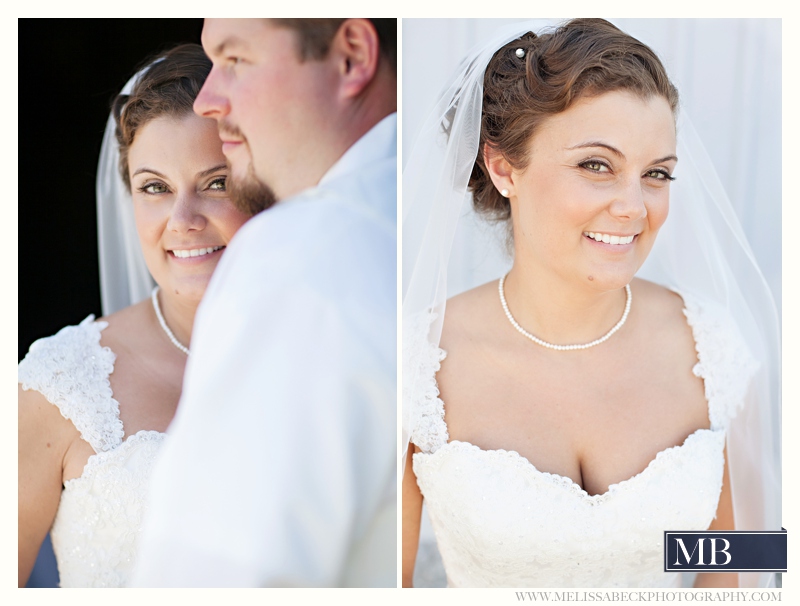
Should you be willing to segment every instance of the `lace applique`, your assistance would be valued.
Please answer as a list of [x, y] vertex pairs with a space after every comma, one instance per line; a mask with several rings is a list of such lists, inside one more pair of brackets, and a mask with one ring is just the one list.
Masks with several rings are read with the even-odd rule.
[[743, 404], [751, 381], [759, 366], [750, 353], [733, 321], [723, 307], [707, 302], [702, 302], [694, 297], [680, 293], [685, 303], [684, 314], [693, 332], [698, 360], [693, 369], [693, 373], [704, 380], [706, 398], [708, 402], [711, 429], [725, 429], [741, 408]]
[[449, 437], [444, 420], [444, 408], [436, 381], [436, 374], [440, 369], [441, 362], [447, 354], [428, 340], [429, 328], [438, 315], [431, 311], [411, 317], [404, 322], [403, 381], [404, 406], [411, 410], [411, 442], [425, 452], [433, 452], [448, 442]]
[[18, 381], [26, 391], [32, 389], [41, 393], [49, 401], [58, 407], [62, 415], [73, 423], [83, 438], [97, 452], [109, 451], [121, 444], [124, 433], [119, 414], [119, 405], [112, 395], [109, 377], [114, 367], [115, 355], [109, 348], [100, 346], [101, 331], [107, 326], [107, 322], [94, 322], [94, 315], [90, 315], [77, 326], [67, 326], [53, 336], [37, 340], [32, 344], [28, 353], [18, 367]]

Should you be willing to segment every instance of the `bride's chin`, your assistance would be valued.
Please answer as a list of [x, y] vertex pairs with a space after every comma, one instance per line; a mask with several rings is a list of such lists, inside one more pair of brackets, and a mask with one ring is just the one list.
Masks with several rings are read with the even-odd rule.
[[167, 289], [175, 296], [185, 303], [192, 303], [198, 306], [204, 295], [210, 281], [211, 275], [205, 275], [201, 276], [193, 276], [188, 278], [172, 280], [170, 284], [160, 284], [162, 291]]
[[583, 278], [584, 284], [593, 289], [598, 291], [607, 292], [620, 289], [631, 283], [636, 273], [635, 271], [589, 271]]

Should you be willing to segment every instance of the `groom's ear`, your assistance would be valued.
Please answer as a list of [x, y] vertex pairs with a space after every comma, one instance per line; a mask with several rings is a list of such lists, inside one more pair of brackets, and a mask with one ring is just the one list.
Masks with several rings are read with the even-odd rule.
[[380, 41], [374, 26], [368, 19], [347, 19], [340, 26], [332, 42], [329, 56], [336, 61], [340, 79], [339, 93], [341, 98], [356, 98], [364, 91], [373, 79], [378, 69], [380, 54]]

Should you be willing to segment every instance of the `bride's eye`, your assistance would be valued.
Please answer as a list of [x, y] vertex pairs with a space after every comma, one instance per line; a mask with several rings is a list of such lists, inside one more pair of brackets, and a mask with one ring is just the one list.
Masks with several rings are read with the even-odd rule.
[[645, 176], [656, 180], [663, 181], [673, 181], [676, 179], [670, 175], [666, 170], [662, 169], [653, 169], [645, 173]]
[[160, 194], [169, 192], [167, 186], [163, 183], [159, 181], [153, 181], [144, 184], [144, 185], [138, 188], [138, 191], [148, 194], [153, 195]]
[[610, 172], [610, 167], [605, 163], [598, 160], [588, 160], [579, 164], [580, 167], [585, 169], [591, 172], [598, 173], [606, 173]]
[[211, 190], [225, 192], [223, 191], [227, 191], [226, 183], [227, 179], [226, 177], [218, 177], [210, 183], [208, 188]]

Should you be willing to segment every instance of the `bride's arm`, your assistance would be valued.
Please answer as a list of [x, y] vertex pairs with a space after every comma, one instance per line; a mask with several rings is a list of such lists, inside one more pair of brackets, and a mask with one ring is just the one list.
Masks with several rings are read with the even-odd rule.
[[412, 456], [415, 448], [413, 444], [409, 444], [408, 454], [406, 458], [406, 467], [403, 479], [402, 494], [402, 587], [413, 587], [413, 577], [416, 557], [418, 548], [423, 498], [418, 485], [417, 480], [412, 468]]
[[18, 391], [18, 585], [23, 588], [27, 582], [42, 543], [53, 522], [59, 504], [62, 486], [63, 467], [62, 462], [69, 444], [63, 428], [68, 421], [62, 417], [57, 407], [47, 401], [43, 395], [36, 391], [24, 391], [20, 385]]
[[[735, 530], [728, 464], [727, 449], [724, 454], [725, 459], [723, 477], [723, 483], [715, 519], [711, 523], [709, 530]], [[738, 573], [698, 573], [694, 584], [696, 588], [719, 587], [738, 587]]]

